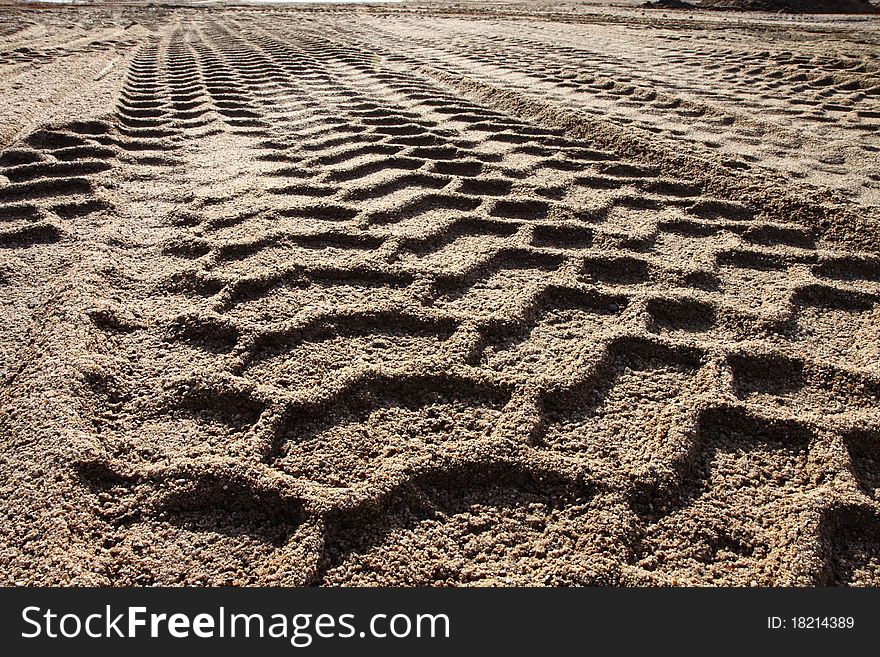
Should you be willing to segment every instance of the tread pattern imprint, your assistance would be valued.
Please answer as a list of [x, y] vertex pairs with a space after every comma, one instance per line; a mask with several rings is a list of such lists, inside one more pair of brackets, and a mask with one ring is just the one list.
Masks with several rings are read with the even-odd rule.
[[[828, 198], [867, 218], [876, 209], [878, 170], [853, 189], [840, 173], [880, 149], [877, 47], [820, 55], [788, 33], [665, 29], [632, 12], [567, 22], [493, 14], [421, 16], [392, 8], [348, 12], [331, 9], [257, 10], [108, 15], [104, 21], [141, 21], [136, 38], [120, 45], [126, 71], [114, 105], [98, 120], [45, 123], [0, 150], [0, 288], [30, 302], [3, 306], [16, 327], [3, 335], [4, 498], [11, 502], [2, 558], [9, 583], [376, 585], [879, 585], [880, 564], [880, 262], [870, 242], [832, 240], [818, 226], [794, 220], [784, 206], [756, 204], [625, 148], [597, 142], [525, 110], [533, 99], [718, 163], [730, 180], [760, 182], [764, 172], [796, 195], [824, 167]], [[4, 21], [0, 69], [65, 56], [58, 48], [16, 45], [20, 29], [38, 30], [39, 18], [28, 28]]]

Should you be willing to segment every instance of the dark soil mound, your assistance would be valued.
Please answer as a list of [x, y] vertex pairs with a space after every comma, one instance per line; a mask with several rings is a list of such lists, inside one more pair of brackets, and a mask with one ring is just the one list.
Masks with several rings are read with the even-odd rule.
[[793, 13], [824, 13], [855, 14], [880, 13], [879, 9], [868, 0], [704, 0], [697, 6], [707, 8], [752, 11], [767, 11]]
[[658, 0], [654, 2], [647, 2], [643, 5], [645, 8], [660, 9], [695, 9], [696, 7], [694, 4], [680, 0]]

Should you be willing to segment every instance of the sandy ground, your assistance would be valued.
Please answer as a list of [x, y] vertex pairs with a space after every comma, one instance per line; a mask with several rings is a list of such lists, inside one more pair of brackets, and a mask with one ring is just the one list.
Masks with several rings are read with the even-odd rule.
[[3, 584], [783, 585], [880, 585], [880, 21], [870, 18], [658, 11], [584, 4], [438, 4], [422, 6], [172, 9], [104, 8], [4, 9], [0, 15], [0, 365], [2, 369], [0, 570]]

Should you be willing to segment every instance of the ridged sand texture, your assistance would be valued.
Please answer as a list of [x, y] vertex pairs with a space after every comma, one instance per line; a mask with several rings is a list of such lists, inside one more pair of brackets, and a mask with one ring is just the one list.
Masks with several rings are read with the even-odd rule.
[[880, 35], [874, 22], [673, 16], [618, 9], [451, 6], [431, 10], [403, 5], [374, 8], [249, 9], [214, 11], [92, 8], [5, 12], [0, 27], [0, 88], [23, 109], [4, 108], [0, 177], [0, 288], [3, 298], [0, 487], [4, 501], [0, 554], [4, 584], [789, 585], [880, 584], [880, 270], [877, 204], [880, 199]]

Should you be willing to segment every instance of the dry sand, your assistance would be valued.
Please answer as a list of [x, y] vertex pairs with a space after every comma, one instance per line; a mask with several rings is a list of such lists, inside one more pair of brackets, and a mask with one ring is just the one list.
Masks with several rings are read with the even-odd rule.
[[870, 18], [650, 11], [592, 5], [462, 4], [420, 6], [176, 9], [101, 8], [6, 9], [0, 16], [0, 259], [2, 406], [0, 562], [3, 584], [787, 585], [880, 584], [880, 157], [880, 21]]

